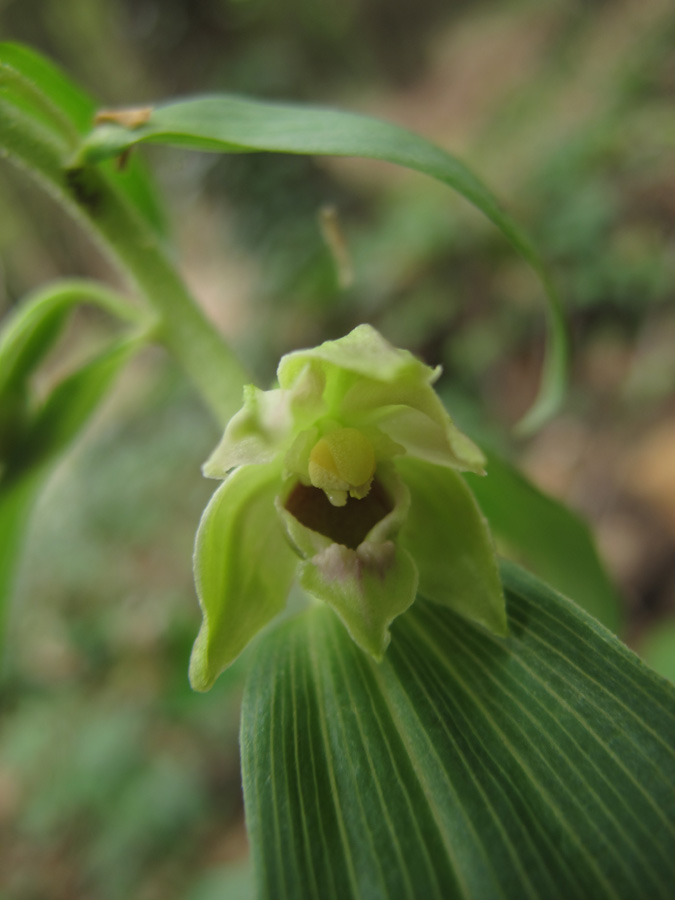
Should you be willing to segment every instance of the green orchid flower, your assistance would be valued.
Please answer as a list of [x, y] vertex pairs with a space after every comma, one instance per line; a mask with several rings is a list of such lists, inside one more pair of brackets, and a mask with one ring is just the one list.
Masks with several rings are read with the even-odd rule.
[[193, 688], [205, 691], [266, 623], [282, 611], [295, 576], [308, 594], [333, 608], [358, 646], [380, 662], [390, 641], [389, 624], [412, 604], [417, 594], [447, 607], [499, 635], [506, 635], [505, 606], [491, 535], [471, 493], [458, 470], [483, 474], [483, 454], [452, 422], [432, 387], [441, 369], [431, 369], [407, 351], [394, 348], [373, 327], [361, 325], [344, 338], [283, 356], [278, 369], [278, 388], [268, 391], [246, 387], [243, 407], [229, 422], [221, 442], [204, 466], [205, 476], [224, 479], [204, 512], [196, 538], [193, 569], [204, 620], [191, 655], [190, 678]]

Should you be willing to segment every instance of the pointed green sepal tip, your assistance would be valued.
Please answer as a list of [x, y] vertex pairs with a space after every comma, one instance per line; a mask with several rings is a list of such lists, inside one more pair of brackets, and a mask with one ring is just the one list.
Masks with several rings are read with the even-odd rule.
[[418, 581], [417, 568], [409, 553], [391, 541], [373, 544], [366, 541], [355, 550], [334, 543], [324, 551], [302, 565], [300, 571], [300, 584], [310, 594], [328, 604], [338, 615], [355, 643], [378, 662], [382, 660], [391, 638], [389, 628], [392, 621], [408, 609], [415, 599]]
[[199, 691], [208, 690], [219, 674], [235, 660], [254, 636], [284, 608], [297, 563], [297, 559], [287, 542], [278, 518], [274, 513], [274, 501], [280, 478], [279, 466], [274, 464], [240, 467], [228, 477], [214, 494], [204, 512], [197, 533], [194, 556], [195, 581], [203, 616], [203, 622], [192, 652], [189, 674], [192, 687]]
[[411, 494], [410, 510], [399, 537], [400, 543], [410, 551], [420, 572], [419, 592], [427, 599], [450, 608], [455, 612], [503, 638], [508, 632], [505, 602], [493, 540], [486, 521], [462, 476], [452, 470], [414, 459], [401, 459], [398, 468]]

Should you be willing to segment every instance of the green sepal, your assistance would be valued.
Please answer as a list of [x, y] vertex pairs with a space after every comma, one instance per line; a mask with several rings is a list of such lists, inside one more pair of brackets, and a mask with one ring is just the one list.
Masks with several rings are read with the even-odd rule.
[[203, 616], [203, 621], [192, 651], [189, 674], [192, 687], [199, 691], [208, 690], [221, 672], [234, 661], [263, 626], [284, 608], [298, 559], [287, 543], [279, 520], [274, 511], [274, 498], [279, 488], [280, 470], [278, 463], [242, 467], [234, 471], [215, 492], [204, 512], [197, 532], [193, 562], [196, 587]]
[[311, 595], [325, 602], [337, 613], [354, 642], [377, 661], [381, 662], [391, 638], [389, 626], [394, 619], [408, 609], [415, 599], [418, 581], [417, 567], [409, 553], [391, 541], [379, 543], [365, 541], [355, 550], [334, 543], [300, 567], [300, 584]]
[[493, 541], [487, 523], [464, 479], [452, 470], [416, 459], [406, 458], [397, 461], [397, 467], [411, 494], [410, 511], [399, 535], [399, 543], [413, 555], [419, 571], [419, 593], [427, 599], [450, 608], [459, 615], [482, 626], [498, 636], [505, 636], [508, 632], [504, 597]]
[[220, 442], [202, 468], [203, 473], [206, 477], [223, 479], [233, 467], [249, 464], [262, 464], [271, 462], [277, 456], [290, 427], [290, 421], [285, 400], [280, 390], [263, 391], [253, 385], [245, 385], [244, 390], [244, 405], [231, 419]]

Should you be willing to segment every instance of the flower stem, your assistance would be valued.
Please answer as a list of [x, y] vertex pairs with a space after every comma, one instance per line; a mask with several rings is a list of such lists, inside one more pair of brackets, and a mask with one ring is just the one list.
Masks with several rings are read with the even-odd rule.
[[3, 155], [43, 183], [51, 195], [73, 214], [119, 267], [130, 277], [158, 318], [157, 337], [183, 368], [220, 424], [224, 426], [241, 404], [243, 386], [250, 378], [232, 351], [195, 302], [169, 258], [161, 238], [133, 205], [115, 185], [115, 178], [101, 167], [91, 165], [68, 169], [62, 148], [30, 118], [8, 104], [4, 106], [0, 100], [0, 130]]

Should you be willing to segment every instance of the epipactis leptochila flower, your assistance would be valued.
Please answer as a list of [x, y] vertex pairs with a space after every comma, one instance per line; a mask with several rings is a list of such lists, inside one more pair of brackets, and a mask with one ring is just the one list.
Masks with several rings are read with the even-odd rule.
[[232, 663], [258, 631], [283, 609], [294, 577], [311, 596], [327, 603], [338, 614], [355, 643], [380, 661], [390, 640], [389, 624], [412, 604], [417, 594], [447, 607], [501, 636], [506, 633], [505, 607], [491, 536], [473, 497], [458, 471], [484, 472], [481, 452], [452, 422], [432, 387], [441, 370], [432, 370], [407, 351], [394, 348], [372, 327], [362, 324], [344, 338], [283, 356], [278, 369], [278, 388], [268, 391], [246, 387], [243, 407], [231, 420], [219, 445], [203, 468], [206, 476], [224, 479], [204, 512], [196, 538], [194, 568], [203, 621], [190, 661], [190, 681], [196, 690], [207, 690], [221, 671]]

